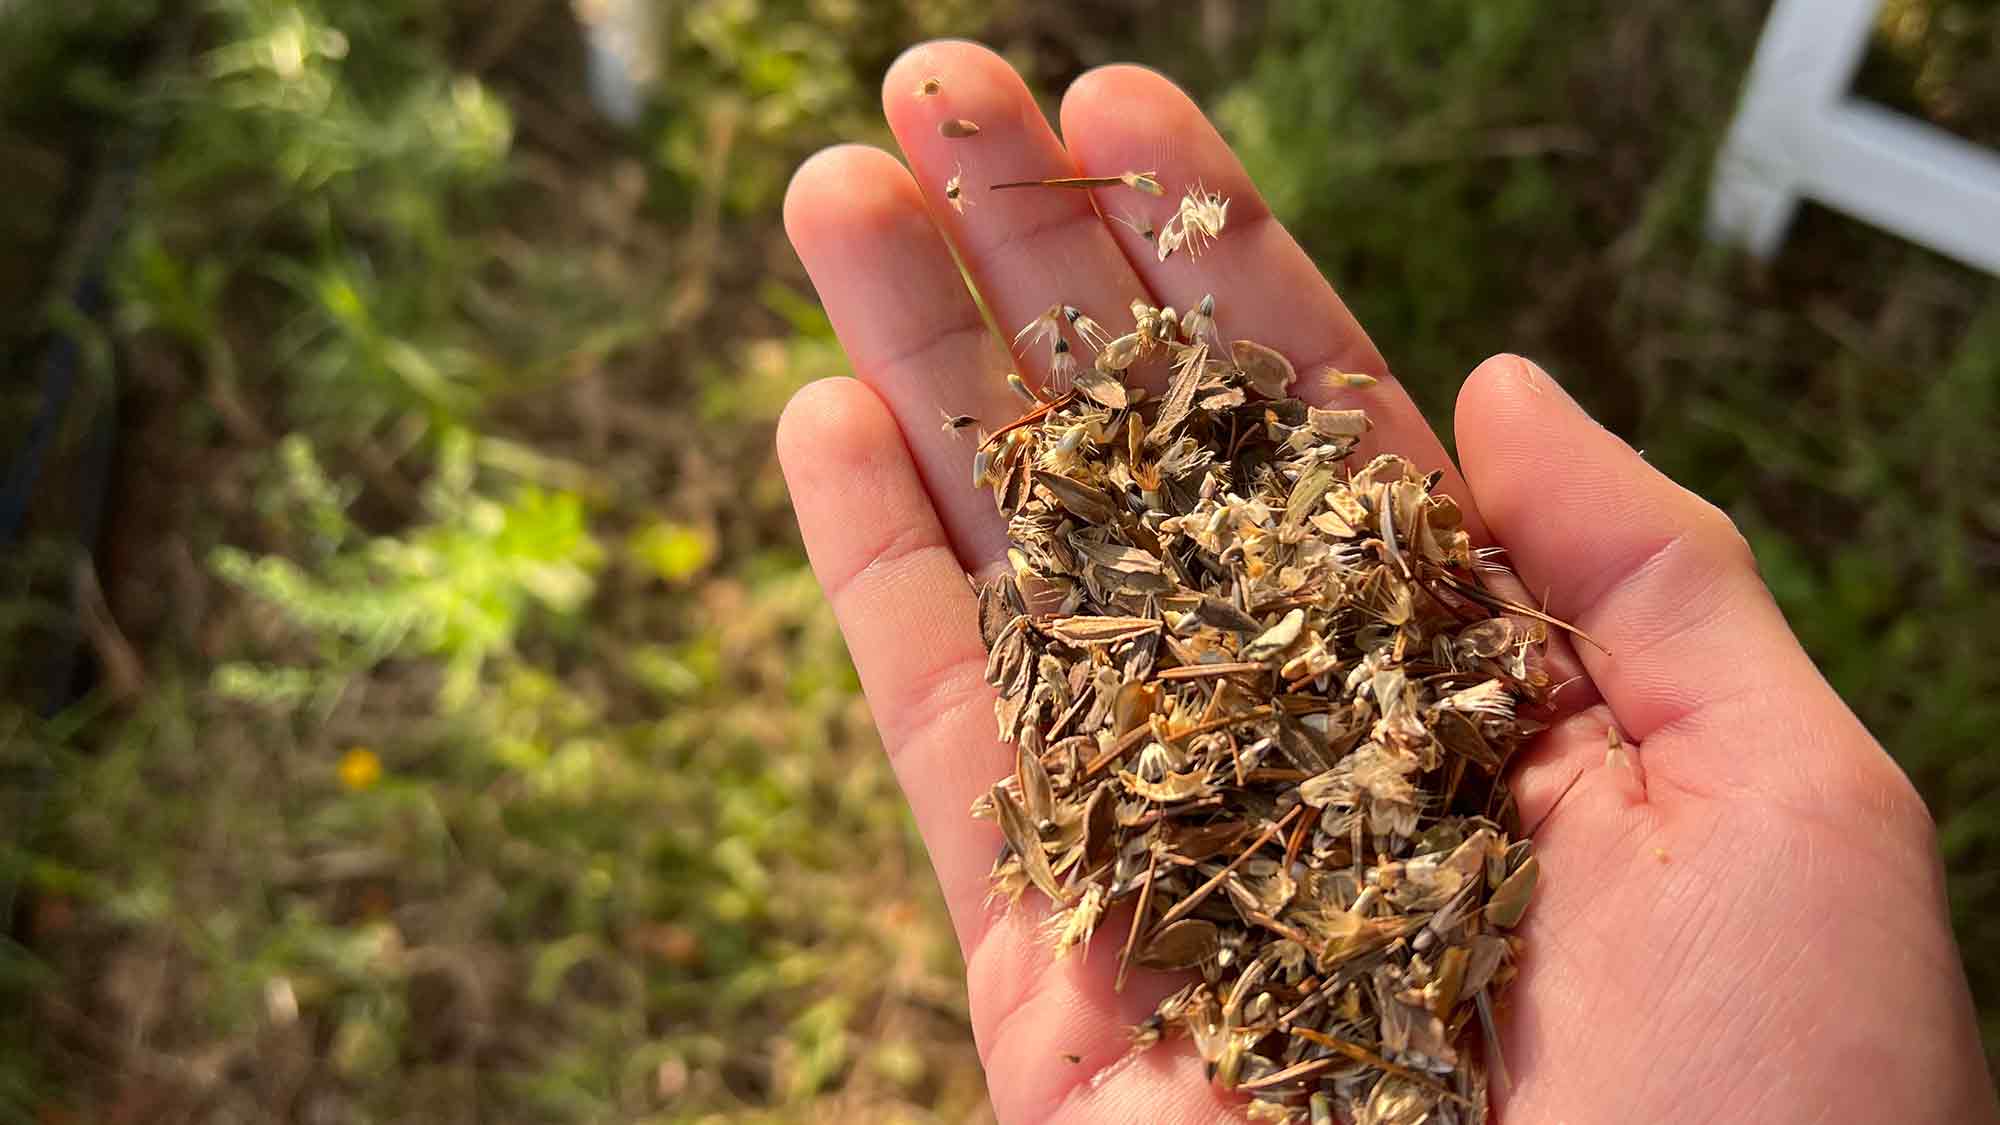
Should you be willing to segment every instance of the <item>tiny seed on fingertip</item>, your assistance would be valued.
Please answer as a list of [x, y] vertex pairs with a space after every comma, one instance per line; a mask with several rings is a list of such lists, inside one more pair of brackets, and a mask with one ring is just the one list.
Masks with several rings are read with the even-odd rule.
[[955, 139], [963, 139], [977, 136], [981, 130], [977, 124], [967, 119], [951, 119], [939, 123], [938, 132], [946, 138]]
[[944, 193], [946, 200], [957, 213], [964, 214], [966, 203], [962, 194], [962, 166], [945, 184]]
[[1137, 218], [1123, 214], [1112, 216], [1113, 220], [1118, 222], [1132, 230], [1136, 234], [1149, 243], [1155, 242], [1158, 233], [1151, 221], [1142, 217]]
[[1163, 196], [1165, 192], [1153, 172], [1135, 172], [1127, 171], [1117, 178], [1128, 187], [1156, 197]]
[[1377, 385], [1379, 380], [1367, 374], [1336, 371], [1328, 371], [1324, 379], [1325, 383], [1332, 388], [1366, 389]]
[[923, 79], [916, 89], [916, 96], [920, 98], [936, 96], [942, 90], [942, 81], [940, 77], [933, 75]]

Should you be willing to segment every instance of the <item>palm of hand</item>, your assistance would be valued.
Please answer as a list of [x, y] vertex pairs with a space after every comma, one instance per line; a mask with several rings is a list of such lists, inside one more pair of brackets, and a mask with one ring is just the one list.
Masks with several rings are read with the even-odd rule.
[[[915, 175], [876, 149], [829, 149], [802, 168], [787, 199], [786, 224], [862, 380], [829, 379], [800, 392], [780, 425], [779, 448], [811, 559], [832, 601], [966, 949], [974, 1022], [997, 1114], [1004, 1121], [1238, 1121], [1241, 1107], [1211, 1090], [1193, 1054], [1167, 1047], [1126, 1059], [1125, 1034], [1177, 980], [1141, 974], [1115, 992], [1116, 940], [1051, 965], [1032, 909], [997, 913], [983, 901], [996, 833], [966, 817], [970, 800], [1010, 767], [1011, 753], [996, 743], [967, 573], [998, 562], [1006, 540], [988, 499], [967, 486], [972, 446], [936, 425], [938, 409], [996, 420], [1015, 413], [999, 371], [1035, 372], [1037, 356], [1009, 357], [962, 287], [943, 232], [1002, 324], [1023, 324], [1058, 299], [1109, 319], [1136, 298], [1188, 307], [1212, 291], [1224, 332], [1279, 347], [1306, 376], [1330, 368], [1385, 377], [1356, 400], [1377, 422], [1379, 443], [1443, 470], [1476, 535], [1504, 544], [1521, 575], [1612, 651], [1557, 652], [1585, 677], [1559, 697], [1563, 717], [1524, 757], [1514, 781], [1544, 872], [1524, 933], [1528, 951], [1500, 1024], [1512, 1084], [1497, 1093], [1503, 1119], [1519, 1122], [1993, 1120], [1961, 968], [1944, 919], [1928, 818], [1906, 781], [1822, 681], [1793, 641], [1729, 524], [1587, 419], [1542, 372], [1508, 356], [1483, 364], [1461, 391], [1457, 426], [1463, 479], [1334, 292], [1266, 211], [1226, 146], [1180, 91], [1149, 71], [1111, 67], [1081, 79], [1064, 100], [1065, 149], [1006, 63], [970, 43], [935, 43], [908, 52], [885, 78], [884, 106]], [[1170, 195], [1198, 181], [1232, 199], [1228, 233], [1201, 259], [1159, 261], [1135, 223], [1107, 224], [1079, 192], [977, 190], [995, 180], [1120, 173], [1157, 166]], [[1172, 204], [1116, 188], [1100, 202], [1159, 224]], [[979, 124], [971, 139], [943, 137], [940, 122]], [[1630, 745], [1607, 754], [1609, 729]]]
[[1957, 952], [1943, 921], [1942, 882], [1923, 810], [1865, 733], [1830, 698], [1804, 725], [1784, 711], [1805, 706], [1759, 692], [1734, 713], [1694, 717], [1649, 739], [1631, 764], [1604, 753], [1597, 716], [1581, 715], [1528, 758], [1540, 768], [1582, 770], [1535, 836], [1544, 872], [1537, 902], [1522, 932], [1529, 950], [1502, 1022], [1502, 1041], [1516, 1081], [1501, 1120], [1530, 1122], [1989, 1121], [1991, 1104]]

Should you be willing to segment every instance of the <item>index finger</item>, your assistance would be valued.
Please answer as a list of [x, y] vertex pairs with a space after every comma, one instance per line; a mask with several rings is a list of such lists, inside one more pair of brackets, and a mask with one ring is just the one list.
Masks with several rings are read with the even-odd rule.
[[[989, 189], [996, 182], [1075, 176], [1078, 168], [1049, 125], [1022, 78], [1005, 59], [977, 43], [946, 40], [914, 46], [893, 64], [884, 79], [884, 112], [939, 227], [958, 250], [983, 299], [1008, 337], [1056, 303], [1073, 305], [1101, 322], [1114, 323], [1135, 300], [1149, 297], [1083, 191]], [[1050, 368], [1048, 348], [1015, 347], [1021, 372], [1046, 377]], [[962, 121], [978, 127], [974, 136], [946, 136], [939, 129]], [[944, 195], [945, 185], [956, 177], [961, 195], [955, 207]], [[919, 93], [935, 80], [936, 93]]]

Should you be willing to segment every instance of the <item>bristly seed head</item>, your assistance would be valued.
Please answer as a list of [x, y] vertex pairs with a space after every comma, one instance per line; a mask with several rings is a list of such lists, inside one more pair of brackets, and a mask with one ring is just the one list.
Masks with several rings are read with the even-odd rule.
[[1077, 364], [1076, 360], [1066, 339], [1058, 335], [1052, 346], [1051, 368], [1047, 388], [1052, 395], [1060, 396], [1068, 393], [1074, 382]]
[[1207, 342], [1213, 350], [1222, 351], [1222, 341], [1216, 330], [1214, 318], [1214, 300], [1212, 295], [1205, 295], [1194, 311], [1183, 320], [1181, 326], [1182, 338], [1190, 343]]
[[1186, 193], [1175, 213], [1160, 230], [1157, 242], [1158, 260], [1164, 261], [1175, 252], [1185, 248], [1190, 258], [1197, 257], [1212, 241], [1220, 236], [1226, 223], [1228, 200], [1198, 185]]
[[962, 182], [963, 172], [962, 164], [946, 182], [944, 190], [944, 196], [956, 212], [963, 214], [966, 204], [962, 197]]
[[1098, 322], [1075, 307], [1065, 305], [1062, 310], [1064, 315], [1090, 352], [1094, 355], [1100, 352], [1109, 344], [1111, 337]]
[[1023, 327], [1014, 338], [1014, 343], [1017, 348], [1022, 347], [1025, 341], [1029, 347], [1045, 339], [1050, 339], [1058, 336], [1060, 332], [1060, 318], [1063, 312], [1063, 305], [1053, 305]]

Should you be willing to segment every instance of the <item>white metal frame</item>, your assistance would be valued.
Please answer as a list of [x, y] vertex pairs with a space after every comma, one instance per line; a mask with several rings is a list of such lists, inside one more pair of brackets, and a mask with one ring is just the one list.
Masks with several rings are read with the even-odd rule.
[[1777, 0], [1759, 44], [1743, 97], [1718, 164], [1709, 207], [1709, 228], [1716, 238], [1745, 245], [1753, 254], [1768, 258], [1776, 253], [1801, 199], [1810, 198], [1986, 271], [2000, 274], [2000, 156], [1933, 127], [1848, 95], [1848, 88], [1866, 50], [1880, 0]]

